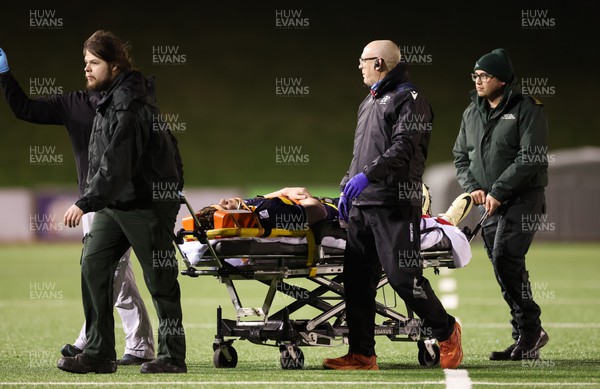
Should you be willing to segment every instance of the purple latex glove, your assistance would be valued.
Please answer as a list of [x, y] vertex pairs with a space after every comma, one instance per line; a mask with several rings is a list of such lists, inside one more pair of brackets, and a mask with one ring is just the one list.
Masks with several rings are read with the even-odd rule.
[[348, 223], [348, 218], [349, 210], [352, 204], [348, 204], [348, 203], [347, 199], [343, 193], [339, 199], [338, 206], [338, 210], [339, 218], [344, 221]]
[[364, 173], [359, 173], [350, 179], [345, 186], [343, 192], [346, 197], [351, 200], [358, 197], [362, 192], [369, 184], [368, 179]]

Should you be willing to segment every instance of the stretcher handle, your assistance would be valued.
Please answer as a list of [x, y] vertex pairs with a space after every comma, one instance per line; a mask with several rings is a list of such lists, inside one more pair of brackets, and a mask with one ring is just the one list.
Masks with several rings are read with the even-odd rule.
[[483, 223], [486, 219], [488, 216], [488, 211], [486, 210], [478, 222], [474, 230], [473, 231], [471, 236], [469, 240], [469, 243], [473, 240], [478, 233], [481, 228]]

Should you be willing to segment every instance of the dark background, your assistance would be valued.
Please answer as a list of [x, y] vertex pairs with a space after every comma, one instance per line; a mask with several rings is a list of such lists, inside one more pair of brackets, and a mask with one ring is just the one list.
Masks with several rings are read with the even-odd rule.
[[[510, 53], [517, 77], [546, 78], [556, 93], [543, 98], [550, 127], [550, 150], [600, 144], [596, 89], [598, 85], [598, 49], [595, 1], [572, 1], [560, 6], [545, 2], [464, 2], [441, 5], [431, 2], [362, 2], [358, 8], [345, 2], [292, 1], [230, 2], [159, 2], [153, 5], [111, 1], [97, 2], [42, 1], [13, 3], [3, 6], [0, 27], [0, 45], [6, 52], [12, 72], [27, 91], [31, 77], [54, 78], [66, 93], [84, 87], [82, 44], [97, 28], [110, 30], [131, 43], [134, 61], [143, 73], [156, 75], [158, 100], [162, 113], [176, 115], [186, 129], [178, 133], [188, 187], [280, 185], [336, 186], [350, 162], [357, 107], [366, 93], [356, 61], [367, 43], [376, 39], [392, 39], [401, 46], [422, 46], [432, 62], [408, 67], [413, 81], [430, 100], [436, 115], [428, 165], [452, 161], [451, 149], [473, 84], [468, 75], [479, 56], [501, 46]], [[15, 119], [4, 101], [0, 106], [0, 187], [24, 186], [37, 188], [57, 185], [75, 189], [74, 163], [68, 136], [62, 127], [28, 124]], [[65, 155], [62, 165], [30, 166], [29, 157], [31, 146], [56, 146], [56, 153]], [[155, 65], [151, 59], [154, 46], [174, 46], [187, 58], [181, 65]], [[523, 29], [522, 10], [546, 10], [555, 23], [552, 29]], [[54, 10], [63, 23], [59, 29], [31, 29], [30, 10]], [[274, 81], [283, 78], [301, 79], [301, 85], [310, 88], [306, 97], [277, 96]], [[299, 29], [281, 29], [276, 27], [276, 10], [298, 10], [309, 25]], [[298, 165], [287, 165], [276, 162], [276, 147], [301, 147], [309, 162]]]

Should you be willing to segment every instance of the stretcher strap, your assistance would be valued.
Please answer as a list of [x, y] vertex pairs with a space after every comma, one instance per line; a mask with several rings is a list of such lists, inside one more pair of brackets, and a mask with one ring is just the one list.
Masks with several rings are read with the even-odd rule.
[[[206, 230], [206, 234], [209, 239], [214, 239], [218, 237], [264, 237], [264, 229], [260, 228], [221, 228], [219, 229]], [[276, 229], [272, 229], [269, 237], [305, 237], [312, 236], [312, 245], [314, 249], [314, 237], [311, 230], [296, 230]]]

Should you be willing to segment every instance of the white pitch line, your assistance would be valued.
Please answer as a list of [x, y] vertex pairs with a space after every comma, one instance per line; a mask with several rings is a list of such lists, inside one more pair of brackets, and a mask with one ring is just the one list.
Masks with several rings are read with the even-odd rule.
[[[10, 385], [27, 386], [131, 386], [162, 386], [166, 385], [173, 386], [177, 385], [182, 386], [191, 386], [226, 385], [230, 386], [249, 385], [271, 385], [275, 384], [290, 385], [314, 385], [331, 386], [368, 384], [369, 386], [386, 385], [445, 385], [445, 381], [389, 381], [385, 382], [381, 381], [287, 381], [241, 381], [237, 382], [227, 381], [163, 381], [153, 382], [149, 381], [129, 382], [78, 382], [74, 381], [68, 382], [28, 382], [17, 381], [13, 382], [0, 382], [0, 386]], [[570, 387], [577, 386], [598, 386], [599, 382], [507, 382], [471, 381], [471, 385], [500, 386], [566, 386]]]
[[466, 369], [444, 369], [445, 379], [446, 385], [446, 389], [472, 389], [472, 384], [471, 380]]
[[409, 385], [413, 386], [418, 385], [444, 385], [444, 381], [408, 381], [404, 382], [400, 381], [396, 382], [372, 381], [346, 381], [342, 382], [336, 381], [241, 381], [237, 382], [227, 381], [168, 381], [151, 382], [149, 381], [135, 382], [116, 382], [111, 382], [0, 382], [0, 386], [5, 385], [22, 385], [67, 386], [136, 386], [140, 385], [147, 386], [162, 386], [166, 385], [171, 386], [177, 385], [184, 386], [192, 385], [197, 386], [222, 385], [232, 386], [249, 385], [271, 385], [275, 384], [288, 385], [313, 385], [328, 386], [351, 385], [362, 385], [366, 384], [370, 386], [387, 385]]
[[440, 292], [447, 293], [451, 293], [456, 291], [457, 287], [457, 283], [455, 279], [450, 277], [445, 277], [441, 278], [438, 284], [438, 288]]

